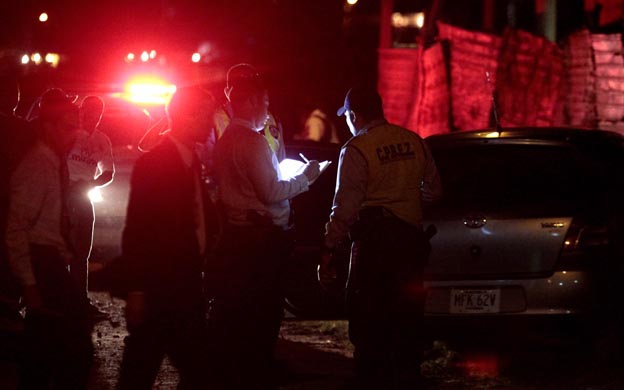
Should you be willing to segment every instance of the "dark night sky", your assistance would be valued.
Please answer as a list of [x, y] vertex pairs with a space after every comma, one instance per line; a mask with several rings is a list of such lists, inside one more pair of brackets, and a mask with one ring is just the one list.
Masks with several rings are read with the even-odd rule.
[[[290, 105], [294, 102], [300, 108], [312, 104], [321, 106], [331, 111], [339, 104], [348, 86], [359, 81], [375, 82], [376, 74], [380, 0], [360, 0], [349, 14], [345, 13], [344, 0], [36, 0], [1, 0], [0, 10], [0, 46], [3, 62], [7, 59], [9, 48], [19, 51], [56, 51], [66, 54], [65, 66], [54, 74], [49, 72], [40, 76], [47, 79], [37, 85], [64, 82], [68, 75], [83, 82], [114, 82], [126, 70], [123, 58], [127, 52], [154, 49], [168, 56], [168, 70], [178, 78], [200, 75], [203, 80], [213, 74], [221, 76], [228, 66], [238, 62], [251, 62], [259, 68], [269, 83], [273, 102], [284, 116], [293, 115]], [[440, 18], [448, 23], [471, 29], [478, 29], [482, 22], [482, 0], [445, 0]], [[210, 43], [215, 57], [210, 63], [189, 70], [189, 57], [202, 41]], [[394, 0], [394, 10], [406, 12], [420, 11], [430, 6], [432, 0]], [[496, 0], [496, 28], [500, 31], [506, 24], [506, 1]], [[516, 0], [529, 14], [521, 26], [530, 29], [533, 0]], [[582, 9], [582, 0], [560, 0], [562, 10]], [[44, 10], [50, 13], [50, 21], [45, 24], [36, 22], [37, 15]]]
[[[168, 69], [178, 78], [198, 75], [197, 66], [192, 72], [188, 71], [190, 55], [202, 41], [210, 43], [217, 57], [209, 64], [203, 64], [201, 72], [220, 74], [230, 65], [239, 62], [250, 62], [260, 68], [272, 89], [272, 97], [276, 105], [293, 98], [307, 104], [304, 100], [328, 100], [327, 95], [332, 96], [327, 104], [332, 107], [338, 103], [351, 78], [374, 76], [376, 39], [377, 26], [370, 26], [374, 36], [364, 42], [346, 42], [343, 32], [343, 0], [213, 0], [207, 1], [185, 0], [3, 0], [0, 10], [3, 20], [0, 27], [0, 45], [25, 51], [55, 51], [66, 54], [66, 63], [53, 75], [47, 74], [48, 83], [63, 83], [68, 77], [82, 81], [112, 82], [125, 71], [123, 59], [127, 52], [154, 49], [168, 57]], [[345, 47], [355, 50], [368, 50], [366, 61], [359, 63], [348, 73], [352, 64]], [[35, 21], [43, 9], [50, 14], [50, 21], [44, 24]], [[371, 12], [376, 11], [378, 0], [361, 0]]]

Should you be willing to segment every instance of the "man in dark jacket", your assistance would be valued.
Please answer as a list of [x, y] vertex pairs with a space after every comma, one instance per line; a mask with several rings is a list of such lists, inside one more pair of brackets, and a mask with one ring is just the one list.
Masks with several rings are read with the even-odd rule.
[[125, 282], [127, 293], [126, 317], [129, 334], [126, 340], [118, 389], [151, 389], [165, 354], [180, 373], [180, 387], [187, 389], [203, 388], [206, 350], [205, 306], [202, 291], [202, 268], [210, 232], [215, 222], [205, 216], [210, 212], [210, 203], [204, 194], [201, 176], [201, 166], [194, 150], [195, 143], [204, 140], [209, 130], [214, 104], [211, 96], [199, 87], [178, 89], [167, 107], [171, 131], [158, 145], [138, 160], [134, 168], [122, 247], [122, 254], [127, 276]]

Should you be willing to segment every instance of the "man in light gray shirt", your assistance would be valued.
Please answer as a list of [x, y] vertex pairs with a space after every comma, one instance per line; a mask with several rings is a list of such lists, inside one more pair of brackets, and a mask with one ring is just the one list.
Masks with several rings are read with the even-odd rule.
[[6, 241], [10, 268], [20, 282], [26, 310], [24, 338], [25, 350], [19, 373], [20, 388], [48, 388], [79, 389], [86, 388], [93, 351], [87, 317], [69, 273], [72, 257], [67, 238], [67, 220], [64, 206], [65, 202], [67, 176], [64, 155], [72, 144], [78, 129], [78, 110], [61, 90], [51, 90], [42, 96], [39, 126], [39, 140], [25, 156], [15, 170], [10, 182], [10, 203], [7, 220]]
[[319, 174], [319, 161], [310, 161], [300, 175], [284, 180], [280, 175], [276, 156], [259, 130], [263, 129], [268, 116], [269, 99], [266, 88], [256, 73], [250, 73], [233, 85], [229, 95], [234, 113], [232, 121], [216, 145], [216, 168], [219, 191], [219, 200], [224, 206], [226, 223], [217, 254], [214, 276], [215, 297], [212, 312], [219, 352], [218, 361], [222, 366], [217, 369], [228, 388], [267, 388], [273, 385], [271, 374], [273, 352], [281, 323], [283, 296], [281, 289], [280, 275], [292, 246], [287, 233], [290, 211], [289, 200], [306, 190]]

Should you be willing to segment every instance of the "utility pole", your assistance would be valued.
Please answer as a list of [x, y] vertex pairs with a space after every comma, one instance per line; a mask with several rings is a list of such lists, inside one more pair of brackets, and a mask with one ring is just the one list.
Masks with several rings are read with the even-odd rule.
[[483, 0], [483, 28], [485, 32], [490, 33], [494, 33], [494, 27], [495, 5], [495, 0]]
[[535, 0], [535, 13], [538, 24], [538, 32], [552, 42], [556, 42], [557, 24], [557, 0]]
[[392, 0], [382, 0], [381, 4], [380, 21], [379, 48], [384, 49], [393, 47], [392, 26], [392, 17], [394, 1]]

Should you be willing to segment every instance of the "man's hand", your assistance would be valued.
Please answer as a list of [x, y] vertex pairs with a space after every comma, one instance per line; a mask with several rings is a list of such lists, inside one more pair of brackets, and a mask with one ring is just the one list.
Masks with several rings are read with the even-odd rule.
[[143, 292], [138, 291], [128, 292], [126, 303], [125, 313], [127, 326], [127, 329], [130, 331], [138, 327], [144, 322], [145, 318], [145, 297]]
[[89, 192], [93, 189], [93, 184], [85, 180], [79, 180], [74, 182], [73, 181], [71, 189], [76, 192], [82, 194], [86, 197], [88, 197]]
[[317, 179], [320, 174], [320, 166], [318, 161], [316, 160], [311, 160], [309, 161], [308, 161], [304, 168], [303, 172], [306, 176], [307, 177], [310, 184], [311, 184]]
[[320, 263], [317, 269], [317, 275], [319, 283], [322, 289], [326, 291], [330, 289], [335, 284], [337, 279], [337, 275], [335, 267], [333, 263], [333, 252], [329, 251], [322, 251], [321, 256]]
[[94, 180], [93, 185], [95, 187], [102, 187], [107, 185], [111, 183], [113, 179], [114, 174], [113, 171], [112, 171], [106, 170], [108, 171], [105, 171]]

